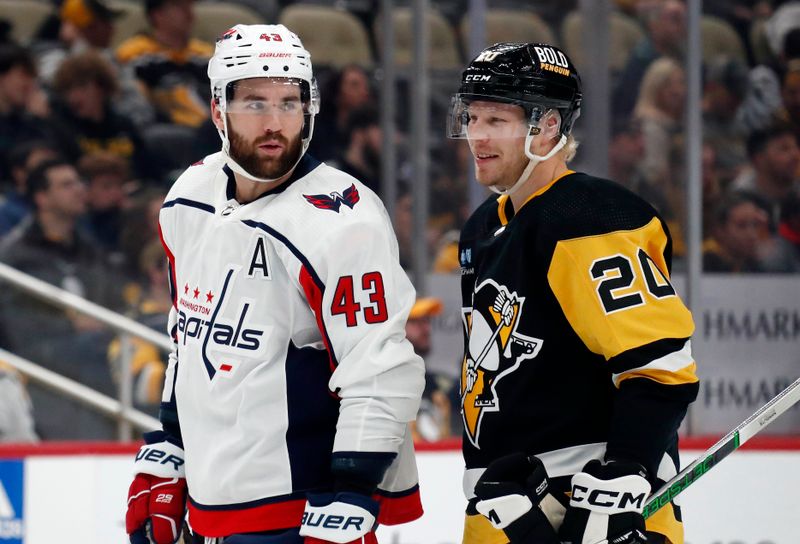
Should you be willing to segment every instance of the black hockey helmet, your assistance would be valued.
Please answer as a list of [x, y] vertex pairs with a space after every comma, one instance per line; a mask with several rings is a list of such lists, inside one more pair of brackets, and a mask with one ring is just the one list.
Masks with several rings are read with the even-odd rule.
[[568, 135], [579, 115], [582, 96], [580, 77], [570, 59], [558, 47], [540, 43], [498, 43], [485, 49], [471, 61], [462, 74], [459, 90], [453, 98], [449, 131], [451, 137], [464, 136], [466, 127], [465, 107], [471, 100], [484, 100], [510, 103], [522, 106], [532, 124], [539, 121], [537, 117], [549, 109], [558, 110], [561, 116], [560, 135]]

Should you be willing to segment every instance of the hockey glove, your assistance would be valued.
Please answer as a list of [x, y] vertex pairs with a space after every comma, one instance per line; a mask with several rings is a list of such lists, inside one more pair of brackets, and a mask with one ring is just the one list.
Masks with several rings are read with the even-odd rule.
[[136, 475], [129, 489], [126, 519], [126, 531], [129, 535], [131, 544], [147, 544], [151, 541], [157, 544], [173, 544], [177, 541], [181, 533], [184, 516], [187, 490], [184, 472], [184, 452], [180, 447], [164, 440], [166, 435], [162, 432], [145, 433], [145, 441], [161, 440], [154, 443], [145, 444], [137, 454], [134, 466]]
[[559, 533], [562, 544], [645, 544], [647, 540], [642, 512], [646, 500], [651, 490], [644, 468], [637, 463], [612, 461], [603, 463], [597, 459], [588, 463], [581, 472], [574, 475], [572, 479], [572, 493], [569, 507]]
[[535, 456], [526, 456], [520, 453], [514, 453], [495, 460], [487, 467], [475, 486], [475, 493], [478, 500], [475, 508], [487, 518], [496, 529], [501, 529], [513, 544], [535, 543], [544, 544], [558, 544], [557, 536], [553, 526], [542, 508], [543, 500], [547, 504], [557, 500], [549, 494], [549, 485], [546, 470], [542, 462]]
[[303, 515], [299, 535], [305, 537], [304, 544], [351, 543], [377, 544], [377, 540], [374, 534], [379, 510], [379, 503], [367, 496], [360, 493], [349, 492], [309, 494]]

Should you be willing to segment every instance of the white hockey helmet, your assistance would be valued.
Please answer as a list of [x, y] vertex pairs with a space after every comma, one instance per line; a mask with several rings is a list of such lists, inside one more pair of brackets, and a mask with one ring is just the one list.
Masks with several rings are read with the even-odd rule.
[[212, 98], [222, 112], [223, 128], [219, 133], [223, 144], [222, 149], [232, 170], [257, 181], [270, 182], [276, 179], [265, 179], [250, 174], [231, 157], [226, 112], [233, 88], [228, 84], [240, 80], [266, 77], [293, 80], [300, 83], [304, 115], [304, 125], [302, 131], [302, 149], [297, 161], [304, 155], [310, 143], [313, 133], [314, 118], [320, 108], [319, 92], [313, 73], [310, 54], [303, 46], [298, 36], [283, 25], [247, 25], [239, 24], [222, 34], [216, 42], [215, 52], [208, 64], [208, 76], [210, 81]]

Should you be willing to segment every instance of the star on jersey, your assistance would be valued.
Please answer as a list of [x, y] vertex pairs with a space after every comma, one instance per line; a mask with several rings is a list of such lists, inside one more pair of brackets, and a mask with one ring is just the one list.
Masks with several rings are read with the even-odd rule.
[[342, 204], [352, 209], [360, 201], [360, 196], [357, 189], [353, 183], [349, 188], [345, 189], [341, 194], [335, 191], [329, 194], [307, 195], [303, 193], [303, 196], [309, 203], [318, 208], [330, 210], [338, 213]]

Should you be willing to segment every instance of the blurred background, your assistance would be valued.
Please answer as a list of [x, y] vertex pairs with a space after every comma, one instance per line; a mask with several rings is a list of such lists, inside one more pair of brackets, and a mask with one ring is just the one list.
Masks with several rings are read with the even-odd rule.
[[[155, 424], [165, 366], [166, 320], [170, 301], [157, 226], [158, 211], [169, 186], [187, 166], [220, 149], [219, 137], [210, 121], [206, 67], [216, 37], [236, 23], [283, 23], [299, 35], [310, 52], [323, 99], [309, 153], [350, 173], [381, 195], [394, 220], [402, 262], [421, 296], [409, 322], [408, 335], [427, 363], [428, 382], [415, 431], [418, 442], [457, 441], [460, 436], [458, 384], [462, 346], [457, 245], [459, 228], [485, 195], [473, 180], [471, 157], [464, 141], [445, 139], [445, 117], [462, 68], [486, 45], [500, 41], [547, 42], [561, 47], [574, 61], [584, 80], [584, 107], [575, 132], [580, 147], [572, 168], [612, 179], [645, 197], [667, 219], [674, 241], [673, 281], [693, 309], [697, 329], [693, 343], [703, 384], [684, 427], [686, 436], [720, 435], [727, 432], [800, 375], [800, 148], [800, 2], [763, 0], [607, 0], [339, 0], [334, 2], [270, 0], [0, 0], [0, 385], [0, 441], [131, 440]], [[774, 435], [800, 435], [800, 413], [796, 407], [766, 431]]]

